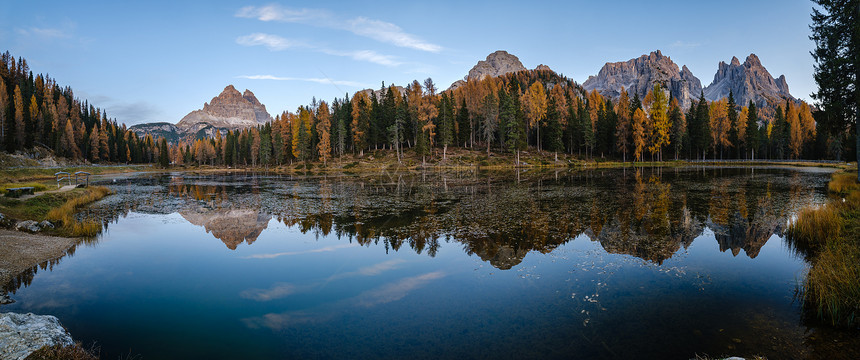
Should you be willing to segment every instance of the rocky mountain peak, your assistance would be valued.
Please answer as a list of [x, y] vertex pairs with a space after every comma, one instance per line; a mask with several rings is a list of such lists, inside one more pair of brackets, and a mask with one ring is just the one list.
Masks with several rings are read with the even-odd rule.
[[751, 66], [762, 66], [760, 60], [756, 54], [752, 53], [745, 59], [745, 64], [749, 64]]
[[770, 103], [780, 102], [786, 99], [794, 99], [789, 92], [787, 83], [784, 75], [774, 79], [755, 54], [750, 54], [742, 65], [734, 56], [730, 64], [720, 62], [712, 83], [704, 89], [705, 98], [712, 101], [728, 97], [731, 92], [734, 97], [738, 105], [745, 105], [752, 101], [759, 106], [764, 106]]
[[596, 90], [607, 96], [615, 98], [620, 95], [621, 89], [625, 89], [632, 96], [637, 93], [640, 98], [644, 98], [648, 91], [653, 88], [655, 83], [659, 83], [675, 97], [684, 108], [689, 107], [693, 99], [697, 98], [702, 90], [701, 83], [685, 65], [681, 70], [668, 56], [664, 56], [659, 49], [649, 54], [623, 62], [606, 63], [601, 69], [597, 76], [591, 76], [583, 84], [583, 88], [589, 91]]
[[250, 90], [246, 89], [242, 95], [242, 97], [251, 103], [255, 105], [262, 106], [262, 105], [252, 92]]
[[195, 132], [203, 127], [210, 126], [221, 129], [234, 130], [263, 124], [272, 120], [264, 105], [260, 103], [253, 93], [246, 89], [242, 94], [232, 85], [227, 85], [220, 94], [205, 104], [202, 109], [193, 111], [181, 119], [176, 125], [182, 132]]
[[552, 71], [552, 69], [548, 66], [543, 64], [539, 64], [535, 69], [537, 71]]
[[733, 56], [731, 61], [731, 65], [735, 66], [739, 66], [740, 64], [739, 59], [735, 56]]
[[503, 50], [498, 50], [488, 55], [485, 60], [479, 61], [469, 72], [464, 80], [476, 79], [480, 80], [486, 77], [497, 77], [508, 73], [527, 70], [517, 57]]

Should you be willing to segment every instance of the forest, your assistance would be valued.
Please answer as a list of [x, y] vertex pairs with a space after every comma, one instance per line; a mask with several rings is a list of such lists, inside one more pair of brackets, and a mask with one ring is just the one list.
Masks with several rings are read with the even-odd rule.
[[47, 75], [34, 76], [23, 57], [16, 60], [7, 51], [0, 59], [0, 141], [8, 153], [40, 146], [53, 150], [59, 156], [98, 163], [157, 163], [161, 165], [275, 166], [300, 162], [323, 162], [348, 155], [361, 156], [368, 150], [388, 149], [396, 152], [398, 160], [407, 152], [429, 160], [444, 161], [451, 146], [483, 151], [489, 156], [494, 152], [516, 153], [525, 150], [571, 154], [581, 159], [606, 159], [622, 161], [649, 161], [723, 159], [781, 160], [788, 159], [837, 159], [853, 156], [850, 128], [829, 125], [827, 115], [802, 101], [773, 100], [758, 108], [755, 103], [737, 104], [732, 94], [726, 99], [707, 101], [703, 95], [686, 110], [657, 83], [643, 98], [623, 92], [614, 100], [595, 91], [589, 92], [570, 79], [549, 70], [526, 70], [497, 77], [468, 81], [464, 85], [441, 92], [430, 78], [401, 87], [383, 84], [378, 91], [366, 90], [327, 102], [313, 98], [310, 104], [276, 115], [274, 121], [255, 128], [218, 132], [214, 138], [186, 139], [175, 144], [148, 135], [141, 138], [97, 107], [75, 98], [71, 87], [61, 87]]
[[150, 136], [140, 138], [114, 119], [109, 119], [105, 111], [75, 97], [71, 87], [62, 87], [47, 75], [34, 75], [23, 56], [16, 59], [7, 51], [0, 56], [0, 148], [10, 153], [41, 147], [53, 150], [56, 155], [75, 160], [88, 160], [94, 163], [154, 163], [158, 154], [155, 140]]

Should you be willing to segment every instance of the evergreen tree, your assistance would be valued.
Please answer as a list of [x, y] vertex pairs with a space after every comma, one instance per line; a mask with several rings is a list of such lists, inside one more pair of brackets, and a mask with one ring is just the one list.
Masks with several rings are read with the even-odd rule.
[[[855, 149], [857, 158], [860, 159], [860, 112], [860, 0], [812, 0], [819, 7], [813, 8], [810, 40], [811, 38], [817, 46], [811, 54], [816, 62], [814, 77], [819, 87], [813, 98], [820, 101], [823, 108], [828, 115], [821, 118], [826, 120], [822, 125], [823, 131], [833, 136], [841, 137], [850, 133], [850, 127], [854, 122]], [[858, 169], [858, 181], [860, 181], [860, 169]]]
[[755, 152], [759, 145], [759, 134], [757, 112], [755, 103], [751, 100], [749, 101], [746, 123], [746, 129], [744, 142], [746, 147], [750, 153], [750, 159], [755, 160]]

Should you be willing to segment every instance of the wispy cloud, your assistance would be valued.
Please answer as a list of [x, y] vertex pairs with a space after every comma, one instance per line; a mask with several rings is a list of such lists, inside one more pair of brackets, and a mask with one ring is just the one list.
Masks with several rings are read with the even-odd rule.
[[275, 258], [283, 256], [289, 256], [306, 254], [328, 252], [332, 252], [340, 249], [361, 246], [356, 243], [352, 243], [348, 244], [345, 244], [325, 247], [321, 248], [302, 251], [288, 252], [261, 254], [251, 255], [243, 257], [245, 259], [268, 259]]
[[70, 38], [72, 33], [67, 29], [45, 28], [31, 27], [26, 29], [16, 29], [16, 31], [19, 35], [28, 36], [35, 36], [45, 38], [51, 38], [55, 39]]
[[249, 35], [238, 37], [235, 43], [245, 46], [264, 46], [273, 51], [280, 51], [292, 48], [300, 48], [335, 56], [348, 57], [358, 61], [365, 61], [386, 66], [399, 66], [401, 63], [391, 56], [377, 53], [371, 50], [365, 50], [345, 51], [310, 45], [305, 42], [283, 38], [277, 35], [261, 33], [254, 33]]
[[264, 46], [273, 51], [280, 51], [295, 47], [306, 47], [306, 45], [300, 42], [291, 40], [275, 35], [260, 33], [255, 33], [249, 35], [238, 37], [236, 40], [237, 43], [244, 46]]
[[438, 52], [442, 50], [441, 46], [425, 41], [412, 34], [407, 33], [401, 28], [395, 24], [383, 21], [360, 17], [349, 19], [343, 19], [325, 10], [315, 9], [293, 9], [276, 5], [269, 5], [260, 7], [250, 6], [241, 8], [236, 14], [237, 17], [256, 19], [262, 21], [275, 21], [297, 23], [348, 31], [359, 36], [367, 37], [380, 42], [391, 44], [396, 46], [431, 52]]
[[242, 75], [237, 77], [239, 78], [257, 80], [293, 81], [310, 82], [325, 84], [330, 84], [348, 86], [360, 88], [364, 88], [370, 86], [370, 85], [353, 81], [336, 80], [332, 80], [324, 78], [306, 78], [286, 77], [282, 77], [271, 75]]
[[395, 61], [394, 57], [377, 53], [371, 50], [345, 51], [341, 51], [329, 49], [319, 49], [320, 52], [331, 55], [338, 56], [349, 57], [358, 61], [365, 61], [387, 66], [397, 66], [401, 64], [401, 62]]

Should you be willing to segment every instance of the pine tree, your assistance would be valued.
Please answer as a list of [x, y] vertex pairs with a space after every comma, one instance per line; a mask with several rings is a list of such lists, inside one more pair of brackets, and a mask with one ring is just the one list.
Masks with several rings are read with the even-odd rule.
[[680, 108], [680, 106], [676, 98], [673, 97], [669, 105], [669, 121], [671, 125], [671, 133], [670, 144], [673, 146], [675, 154], [675, 160], [679, 160], [679, 155], [683, 147], [687, 132], [687, 126], [686, 119]]
[[[812, 97], [819, 101], [827, 115], [821, 118], [827, 120], [823, 125], [826, 132], [839, 137], [847, 135], [853, 121], [855, 130], [857, 159], [860, 159], [860, 100], [860, 0], [812, 0], [819, 7], [813, 8], [810, 40], [815, 41], [816, 47], [812, 54], [816, 62], [814, 77], [819, 89]], [[860, 168], [858, 168], [858, 181], [860, 181]]]
[[90, 134], [90, 138], [89, 151], [90, 159], [93, 163], [97, 163], [100, 159], [99, 154], [100, 156], [99, 145], [99, 129], [97, 126], [93, 126], [93, 128]]
[[482, 109], [483, 116], [482, 127], [482, 133], [483, 137], [486, 142], [487, 155], [489, 158], [491, 145], [494, 140], [498, 125], [499, 108], [497, 95], [494, 93], [489, 93], [484, 97]]
[[729, 125], [728, 136], [729, 147], [733, 147], [734, 149], [735, 157], [739, 157], [739, 141], [740, 137], [739, 132], [739, 119], [737, 109], [737, 105], [733, 96], [733, 91], [730, 90], [727, 106], [727, 116]]
[[[0, 148], [2, 148], [6, 141], [6, 128], [7, 110], [9, 102], [8, 99], [8, 91], [5, 82], [1, 76], [0, 79]], [[0, 70], [5, 67], [0, 66]]]

